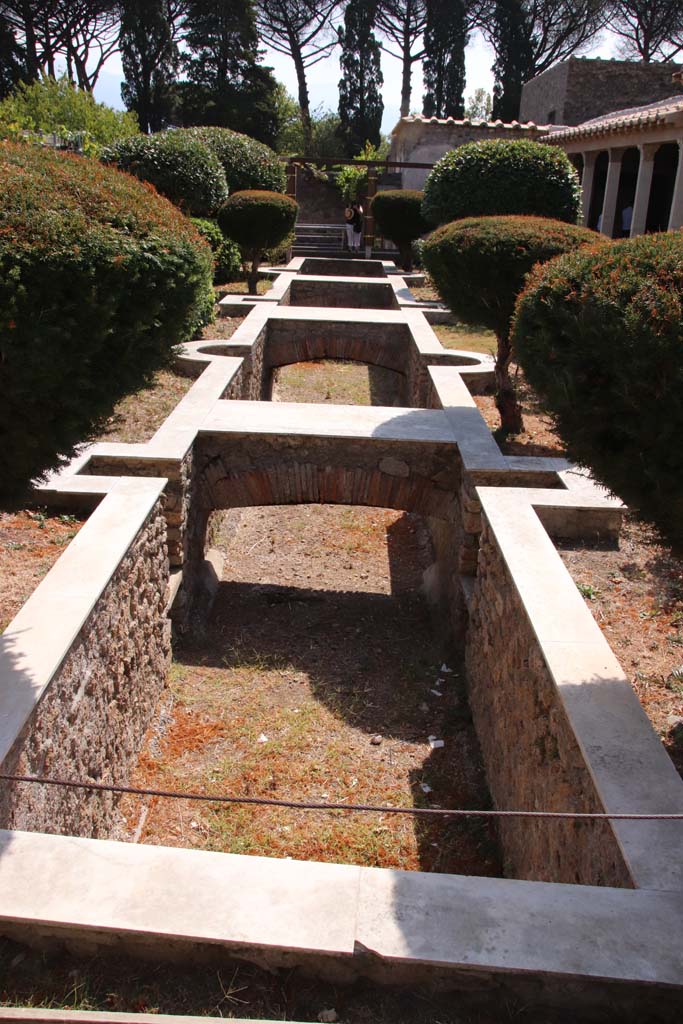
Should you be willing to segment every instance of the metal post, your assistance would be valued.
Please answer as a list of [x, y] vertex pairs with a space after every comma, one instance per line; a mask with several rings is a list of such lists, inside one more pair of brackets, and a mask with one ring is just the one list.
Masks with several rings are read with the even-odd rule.
[[367, 193], [364, 212], [365, 244], [365, 254], [366, 258], [371, 258], [374, 244], [374, 219], [372, 215], [372, 200], [377, 192], [377, 169], [375, 165], [368, 168], [368, 178]]

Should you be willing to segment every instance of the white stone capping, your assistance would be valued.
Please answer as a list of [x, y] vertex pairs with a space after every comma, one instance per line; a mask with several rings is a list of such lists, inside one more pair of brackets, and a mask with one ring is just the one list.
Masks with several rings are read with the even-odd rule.
[[53, 936], [87, 948], [145, 948], [148, 955], [164, 958], [168, 944], [197, 951], [222, 948], [228, 956], [248, 949], [273, 966], [291, 961], [291, 954], [331, 957], [353, 969], [355, 957], [365, 974], [382, 961], [408, 969], [426, 966], [492, 974], [530, 974], [567, 980], [581, 977], [598, 981], [634, 981], [676, 986], [681, 982], [683, 935], [683, 894], [433, 874], [274, 859], [18, 832], [0, 832], [0, 886], [4, 894], [0, 917], [0, 931], [15, 937], [38, 923], [42, 937]]
[[[630, 684], [541, 523], [543, 508], [594, 508], [597, 497], [585, 491], [479, 487], [477, 491], [485, 518], [492, 530], [580, 748], [606, 813], [683, 813], [683, 783], [655, 733]], [[613, 822], [612, 827], [636, 886], [648, 889], [683, 890], [683, 863], [679, 855], [683, 840], [683, 821]]]
[[158, 478], [76, 477], [68, 482], [67, 489], [87, 494], [104, 494], [103, 499], [51, 569], [0, 637], [0, 764], [4, 760], [70, 649], [81, 629], [162, 493], [167, 480]]

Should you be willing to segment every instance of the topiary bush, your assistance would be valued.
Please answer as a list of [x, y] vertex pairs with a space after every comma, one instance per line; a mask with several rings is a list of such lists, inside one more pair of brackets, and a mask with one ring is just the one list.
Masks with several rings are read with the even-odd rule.
[[227, 283], [238, 279], [241, 275], [242, 265], [240, 250], [237, 244], [225, 236], [215, 220], [199, 218], [191, 218], [194, 225], [199, 233], [210, 245], [214, 260], [214, 284]]
[[228, 197], [228, 188], [223, 168], [214, 153], [197, 139], [182, 131], [170, 130], [151, 135], [142, 135], [122, 140], [102, 152], [103, 163], [112, 164], [155, 186], [158, 191], [187, 214], [199, 217], [211, 216]]
[[465, 217], [492, 215], [534, 215], [575, 223], [579, 212], [581, 191], [577, 172], [564, 152], [557, 147], [526, 140], [513, 141], [489, 140], [464, 145], [447, 153], [434, 167], [426, 179], [422, 212], [429, 224], [438, 225]]
[[589, 467], [604, 484], [656, 522], [679, 548], [683, 543], [683, 255], [683, 232], [670, 232], [621, 241], [599, 251], [579, 251], [554, 260], [533, 272], [517, 304], [513, 327], [513, 342], [527, 377], [554, 416], [559, 433], [567, 445], [570, 457]]
[[258, 276], [258, 268], [265, 251], [279, 245], [293, 230], [298, 210], [298, 204], [289, 197], [270, 191], [249, 190], [233, 194], [219, 211], [218, 222], [224, 234], [238, 243], [244, 259], [250, 261], [251, 267], [247, 278], [249, 294], [255, 295]]
[[372, 200], [372, 212], [376, 227], [383, 236], [390, 239], [399, 249], [401, 264], [404, 270], [411, 271], [413, 261], [413, 242], [429, 230], [429, 226], [425, 221], [421, 212], [423, 193], [415, 190], [397, 190], [378, 193]]
[[496, 367], [496, 403], [501, 416], [501, 425], [504, 432], [517, 433], [523, 429], [521, 412], [509, 374], [511, 356], [510, 325], [516, 298], [523, 287], [526, 276], [535, 264], [586, 245], [604, 246], [609, 244], [604, 237], [586, 228], [538, 217], [495, 217], [467, 218], [439, 228], [423, 244], [424, 263], [440, 295], [458, 317], [467, 322], [483, 324], [495, 332], [498, 340]]
[[180, 134], [193, 138], [209, 148], [218, 159], [224, 171], [230, 192], [234, 192], [253, 189], [284, 193], [286, 189], [286, 166], [272, 149], [248, 136], [226, 128], [206, 126], [180, 130]]
[[0, 442], [0, 490], [18, 493], [32, 477], [53, 466], [79, 442], [101, 428], [118, 399], [146, 384], [155, 370], [171, 361], [174, 346], [191, 337], [199, 323], [208, 321], [213, 307], [211, 251], [189, 222], [174, 206], [136, 179], [92, 161], [42, 148], [4, 143], [0, 145]]

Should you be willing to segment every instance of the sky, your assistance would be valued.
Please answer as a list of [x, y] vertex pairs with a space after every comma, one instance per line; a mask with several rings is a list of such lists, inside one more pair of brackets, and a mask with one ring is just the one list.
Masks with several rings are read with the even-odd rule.
[[[311, 108], [330, 109], [336, 111], [338, 102], [338, 85], [341, 75], [339, 67], [339, 51], [337, 47], [332, 55], [309, 69], [308, 78]], [[466, 51], [466, 97], [470, 96], [480, 87], [491, 93], [493, 86], [492, 64], [494, 53], [478, 31], [473, 35]], [[384, 114], [381, 131], [388, 134], [399, 119], [401, 82], [401, 65], [399, 61], [382, 52]], [[116, 54], [110, 58], [97, 83], [95, 93], [97, 99], [119, 109], [123, 109], [120, 90], [123, 77], [120, 56]], [[292, 59], [267, 49], [262, 62], [272, 67], [276, 78], [285, 85], [293, 97], [298, 93]], [[586, 51], [586, 55], [607, 57], [614, 56], [615, 40], [606, 34], [599, 38], [594, 47]], [[421, 110], [422, 90], [423, 86], [420, 61], [413, 68], [412, 110]]]

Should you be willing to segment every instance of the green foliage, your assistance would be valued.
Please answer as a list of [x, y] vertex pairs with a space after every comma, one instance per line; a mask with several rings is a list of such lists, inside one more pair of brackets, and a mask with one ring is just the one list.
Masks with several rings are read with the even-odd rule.
[[20, 83], [11, 95], [0, 103], [0, 137], [18, 139], [25, 130], [31, 133], [54, 133], [63, 139], [65, 144], [78, 141], [89, 155], [96, 155], [101, 147], [138, 134], [139, 130], [135, 115], [114, 110], [104, 104], [96, 102], [91, 93], [77, 88], [68, 81], [65, 76], [57, 80], [50, 78], [28, 84]]
[[492, 114], [492, 95], [483, 88], [477, 88], [471, 96], [469, 96], [465, 105], [464, 116], [470, 120], [481, 121], [490, 121]]
[[381, 90], [383, 82], [380, 57], [380, 47], [373, 31], [378, 4], [377, 0], [348, 0], [344, 15], [344, 27], [338, 29], [338, 39], [341, 47], [340, 64], [342, 75], [339, 85], [339, 104], [340, 136], [346, 153], [353, 153], [368, 140], [376, 145], [380, 142], [380, 134], [383, 109]]
[[20, 81], [24, 80], [26, 75], [25, 64], [25, 55], [22, 48], [17, 42], [14, 31], [4, 17], [0, 14], [0, 100], [10, 94]]
[[209, 216], [227, 199], [228, 189], [223, 168], [214, 153], [198, 139], [185, 132], [172, 130], [149, 136], [139, 136], [124, 140], [105, 150], [102, 155], [103, 162], [116, 166], [155, 186], [158, 191], [186, 213], [195, 216]]
[[178, 69], [179, 57], [177, 46], [173, 40], [167, 0], [126, 0], [121, 6], [120, 47], [125, 81], [121, 89], [122, 98], [128, 109], [136, 112], [143, 131], [158, 131], [170, 123], [174, 102], [174, 85]]
[[516, 299], [524, 284], [525, 277], [536, 263], [544, 262], [562, 253], [592, 243], [599, 245], [604, 237], [589, 229], [539, 217], [506, 216], [496, 217], [467, 218], [442, 226], [431, 234], [423, 245], [423, 258], [427, 269], [440, 295], [458, 317], [467, 322], [486, 325], [499, 336], [507, 334]]
[[590, 467], [601, 482], [655, 521], [675, 544], [683, 544], [683, 309], [683, 232], [639, 236], [595, 251], [581, 251], [556, 259], [532, 274], [518, 303], [513, 326], [513, 340], [527, 377], [554, 416], [572, 459]]
[[[351, 165], [344, 165], [336, 175], [335, 184], [341, 192], [343, 200], [347, 203], [364, 200], [367, 194], [368, 182], [368, 168], [360, 163], [358, 167]], [[386, 158], [387, 146], [383, 139], [379, 147], [368, 141], [354, 160], [381, 160]]]
[[186, 48], [184, 63], [190, 81], [182, 83], [178, 93], [181, 121], [185, 125], [213, 125], [233, 129], [238, 128], [268, 144], [274, 144], [278, 128], [275, 96], [277, 85], [271, 69], [262, 65], [252, 0], [232, 0], [228, 3], [217, 0], [186, 0], [182, 5], [184, 37]]
[[423, 106], [425, 116], [462, 118], [464, 114], [465, 62], [465, 49], [469, 38], [465, 3], [454, 0], [433, 0], [428, 4], [424, 39], [425, 45], [424, 70], [425, 92]]
[[18, 491], [33, 476], [49, 468], [92, 432], [98, 430], [122, 396], [141, 387], [157, 368], [169, 362], [175, 345], [188, 339], [212, 314], [213, 301], [211, 253], [181, 212], [147, 186], [97, 162], [43, 148], [2, 143], [0, 149], [0, 358], [3, 398], [0, 408], [0, 480], [4, 491]]
[[438, 228], [426, 241], [423, 247], [424, 263], [439, 293], [457, 316], [466, 322], [482, 324], [495, 332], [498, 340], [496, 371], [497, 401], [503, 430], [516, 433], [522, 429], [521, 413], [508, 372], [512, 351], [509, 332], [515, 301], [524, 284], [525, 278], [534, 265], [580, 247], [592, 244], [603, 247], [609, 244], [603, 237], [586, 228], [538, 217], [507, 216], [464, 219]]
[[215, 220], [198, 218], [192, 218], [192, 222], [199, 233], [210, 245], [214, 260], [214, 284], [221, 284], [236, 280], [240, 277], [242, 266], [240, 250], [236, 243], [225, 236]]
[[297, 204], [293, 199], [275, 192], [248, 190], [233, 194], [218, 212], [218, 222], [224, 234], [239, 244], [244, 259], [251, 261], [251, 271], [248, 278], [249, 292], [255, 295], [259, 264], [265, 251], [281, 244], [293, 230], [298, 210]]
[[210, 149], [222, 165], [231, 193], [253, 189], [285, 193], [286, 185], [286, 169], [272, 149], [248, 136], [226, 128], [216, 127], [197, 127], [184, 130], [181, 134], [185, 135], [198, 141]]
[[401, 255], [402, 265], [405, 270], [410, 270], [412, 266], [412, 243], [429, 230], [429, 226], [422, 217], [421, 208], [424, 193], [414, 190], [380, 191], [372, 201], [372, 211], [378, 233], [394, 242], [398, 247]]
[[423, 213], [429, 222], [436, 225], [470, 216], [505, 215], [534, 215], [575, 223], [578, 215], [580, 200], [580, 187], [577, 173], [565, 153], [558, 148], [531, 141], [488, 140], [483, 142], [469, 143], [447, 153], [433, 168], [426, 180]]

